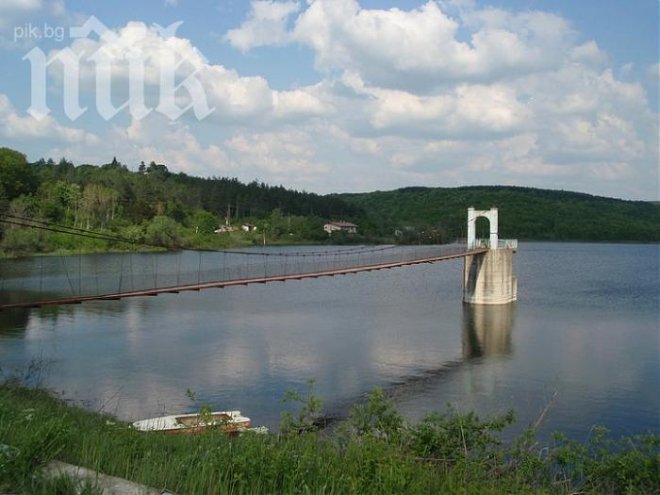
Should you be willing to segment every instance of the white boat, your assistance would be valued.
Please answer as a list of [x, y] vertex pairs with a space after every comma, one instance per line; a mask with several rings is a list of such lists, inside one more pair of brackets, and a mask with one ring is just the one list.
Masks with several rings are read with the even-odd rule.
[[133, 427], [140, 431], [155, 431], [175, 434], [179, 433], [184, 434], [191, 434], [200, 432], [209, 429], [216, 429], [231, 434], [236, 434], [247, 430], [250, 426], [250, 418], [241, 415], [241, 411], [216, 411], [218, 412], [175, 415], [158, 417], [137, 421], [133, 423]]

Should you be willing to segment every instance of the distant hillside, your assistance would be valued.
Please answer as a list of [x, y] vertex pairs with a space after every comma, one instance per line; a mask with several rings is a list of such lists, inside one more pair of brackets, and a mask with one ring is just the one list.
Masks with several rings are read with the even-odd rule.
[[[51, 160], [28, 163], [25, 155], [18, 151], [0, 147], [0, 256], [59, 251], [100, 251], [120, 248], [126, 244], [211, 249], [264, 242], [277, 243], [329, 242], [334, 243], [430, 243], [449, 242], [466, 236], [466, 210], [470, 206], [480, 209], [499, 208], [501, 237], [537, 240], [567, 240], [660, 242], [660, 204], [652, 202], [626, 201], [579, 193], [504, 186], [444, 188], [413, 187], [385, 192], [319, 195], [256, 182], [245, 184], [234, 178], [217, 177], [203, 178], [170, 172], [164, 164], [142, 162], [134, 172], [116, 160], [102, 165], [75, 165], [63, 158], [57, 163]], [[347, 220], [359, 224], [358, 234], [335, 233], [330, 239], [323, 229], [326, 220]], [[257, 226], [257, 231], [218, 236], [214, 231], [229, 219], [235, 228], [244, 222]], [[487, 220], [478, 220], [477, 234], [486, 238]], [[99, 239], [96, 231], [102, 231], [105, 239]], [[75, 229], [76, 235], [64, 230]]]
[[[392, 191], [351, 194], [341, 194], [336, 196], [365, 211], [362, 221], [365, 227], [377, 235], [390, 236], [398, 229], [398, 236], [423, 237], [431, 234], [445, 241], [466, 236], [466, 210], [470, 205], [478, 209], [499, 208], [500, 232], [502, 237], [537, 240], [640, 241], [660, 242], [660, 205], [649, 202], [620, 200], [580, 193], [505, 186], [477, 186], [475, 187], [441, 188], [411, 187]], [[483, 236], [487, 223], [478, 223], [479, 234]]]
[[[297, 191], [256, 182], [245, 184], [234, 178], [219, 177], [203, 178], [170, 172], [165, 164], [141, 163], [134, 172], [115, 159], [103, 165], [82, 164], [77, 166], [63, 158], [57, 163], [50, 159], [29, 163], [21, 151], [0, 147], [0, 257], [50, 252], [99, 252], [148, 245], [152, 247], [217, 249], [260, 242], [283, 243], [328, 242], [328, 236], [323, 229], [324, 220], [363, 217], [363, 211], [337, 197]], [[239, 228], [243, 222], [258, 227], [245, 232]], [[232, 223], [221, 236], [215, 231], [226, 223]]]

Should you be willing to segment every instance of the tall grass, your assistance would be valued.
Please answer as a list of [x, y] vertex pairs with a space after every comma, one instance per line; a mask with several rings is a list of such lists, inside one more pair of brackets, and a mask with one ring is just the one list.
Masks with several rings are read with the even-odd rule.
[[318, 431], [312, 412], [318, 412], [319, 401], [312, 395], [295, 397], [301, 402], [301, 414], [286, 417], [286, 428], [274, 435], [246, 434], [233, 439], [216, 430], [195, 436], [171, 436], [138, 432], [111, 417], [73, 407], [43, 390], [26, 388], [10, 380], [0, 385], [0, 493], [94, 493], [94, 487], [77, 485], [68, 479], [48, 480], [39, 475], [41, 467], [54, 458], [179, 494], [346, 493], [372, 494], [403, 493], [658, 493], [660, 462], [659, 437], [655, 434], [612, 441], [603, 430], [597, 430], [588, 444], [575, 443], [559, 435], [549, 448], [538, 447], [531, 431], [509, 446], [500, 445], [498, 433], [513, 421], [513, 415], [483, 421], [474, 414], [460, 415], [452, 411], [433, 415], [416, 424], [407, 425], [379, 391], [373, 392], [365, 403], [353, 409], [348, 420], [330, 435]]

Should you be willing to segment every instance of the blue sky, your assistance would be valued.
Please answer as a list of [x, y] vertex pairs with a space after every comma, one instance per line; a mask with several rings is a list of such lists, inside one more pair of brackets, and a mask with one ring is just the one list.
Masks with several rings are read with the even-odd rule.
[[[380, 190], [416, 185], [448, 187], [481, 184], [503, 184], [573, 190], [629, 199], [659, 200], [658, 166], [658, 2], [654, 0], [406, 0], [402, 1], [374, 0], [184, 0], [124, 1], [4, 0], [0, 5], [0, 59], [5, 77], [0, 79], [0, 145], [22, 150], [30, 159], [66, 157], [76, 163], [108, 163], [114, 156], [133, 169], [142, 161], [165, 163], [172, 171], [204, 176], [230, 176], [323, 193]], [[109, 114], [100, 89], [99, 54], [105, 54], [109, 70], [109, 95], [112, 106], [131, 105]], [[163, 75], [177, 61], [174, 109], [191, 109], [176, 113], [164, 105]], [[82, 26], [93, 17], [108, 36], [74, 37], [68, 29]], [[76, 56], [77, 91], [65, 85], [62, 58]], [[37, 51], [51, 61], [44, 78], [26, 55]], [[35, 113], [35, 90], [46, 95], [47, 116]], [[73, 95], [84, 112], [76, 116], [65, 107], [65, 95]], [[129, 71], [129, 54], [138, 54], [141, 76]], [[142, 93], [148, 112], [137, 112], [136, 93]]]

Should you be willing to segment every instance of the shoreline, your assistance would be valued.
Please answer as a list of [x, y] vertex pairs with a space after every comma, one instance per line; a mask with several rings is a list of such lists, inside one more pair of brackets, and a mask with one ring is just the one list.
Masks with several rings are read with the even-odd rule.
[[[314, 241], [284, 242], [275, 242], [264, 245], [252, 243], [236, 243], [216, 249], [201, 247], [180, 247], [174, 248], [160, 247], [148, 247], [144, 249], [93, 249], [77, 251], [67, 250], [58, 250], [46, 252], [36, 252], [16, 254], [9, 254], [0, 250], [0, 260], [18, 260], [28, 258], [65, 256], [96, 255], [132, 253], [142, 254], [149, 253], [158, 253], [188, 251], [213, 252], [221, 252], [239, 248], [244, 249], [268, 247], [323, 246], [386, 245], [394, 244], [383, 238], [382, 242], [362, 242], [335, 244], [327, 242]], [[660, 241], [599, 240], [560, 240], [518, 239], [519, 243], [534, 244], [548, 243], [555, 244], [586, 244], [609, 245], [653, 245], [660, 246]], [[436, 244], [395, 244], [400, 246], [431, 245]]]
[[[499, 433], [513, 422], [513, 415], [481, 420], [474, 414], [438, 413], [417, 424], [406, 424], [381, 392], [374, 390], [365, 404], [354, 406], [348, 420], [334, 426], [331, 434], [320, 433], [314, 425], [321, 407], [314, 397], [294, 397], [301, 410], [284, 418], [279, 434], [245, 434], [234, 438], [216, 430], [193, 436], [173, 436], [140, 432], [108, 414], [89, 411], [69, 404], [44, 389], [28, 388], [11, 379], [0, 382], [0, 464], [9, 469], [0, 470], [0, 492], [56, 494], [62, 492], [46, 469], [59, 461], [134, 483], [178, 493], [298, 493], [305, 490], [320, 493], [565, 493], [578, 490], [582, 493], [624, 492], [653, 493], [660, 480], [660, 435], [636, 435], [612, 440], [603, 429], [595, 427], [587, 443], [578, 443], [558, 434], [551, 445], [538, 445], [532, 428], [506, 445], [499, 442]], [[80, 487], [73, 477], [57, 481]]]

